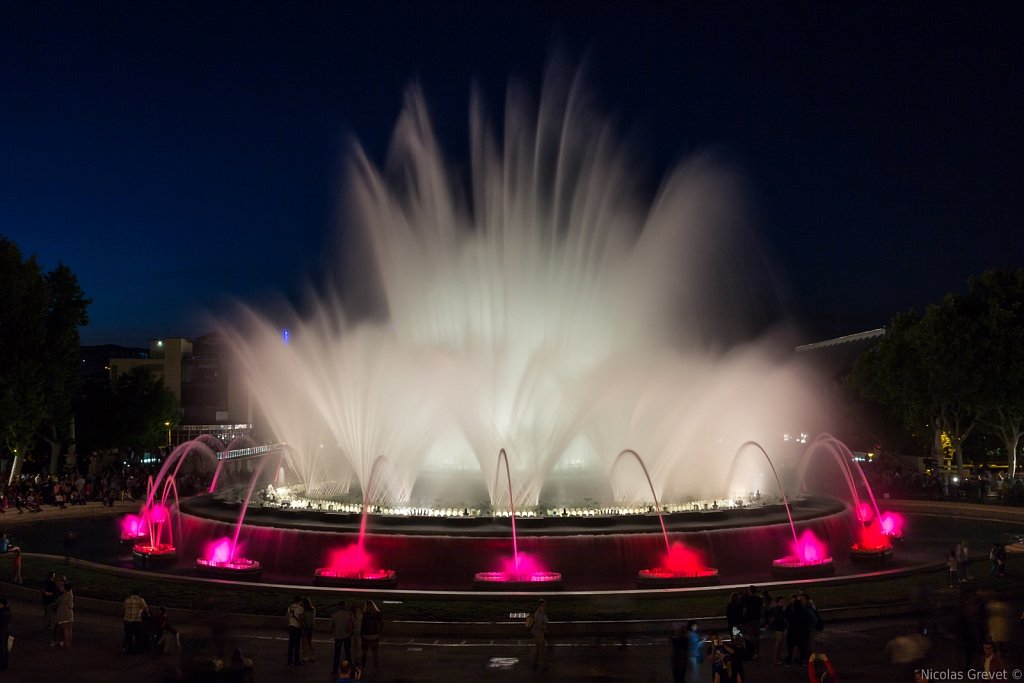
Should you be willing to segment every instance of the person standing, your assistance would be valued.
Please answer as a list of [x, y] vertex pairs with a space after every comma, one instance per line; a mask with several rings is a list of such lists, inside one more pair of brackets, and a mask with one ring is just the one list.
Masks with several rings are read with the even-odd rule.
[[533, 668], [538, 668], [547, 669], [548, 665], [545, 660], [546, 654], [546, 634], [549, 622], [546, 612], [546, 603], [544, 599], [539, 599], [537, 607], [533, 616], [533, 624], [531, 628], [531, 632], [534, 642]]
[[7, 598], [0, 596], [0, 671], [6, 671], [9, 663], [9, 655], [8, 642], [10, 633], [11, 613]]
[[968, 542], [966, 538], [956, 545], [956, 556], [959, 580], [960, 584], [969, 581], [969, 562], [970, 558]]
[[687, 662], [686, 679], [694, 683], [698, 681], [700, 664], [703, 660], [703, 638], [699, 633], [697, 629], [697, 622], [692, 620], [687, 623]]
[[778, 596], [768, 614], [768, 627], [772, 634], [773, 639], [772, 654], [774, 664], [779, 665], [784, 663], [784, 656], [786, 645], [786, 632], [787, 628], [786, 615], [783, 598]]
[[365, 669], [368, 659], [368, 653], [372, 652], [374, 667], [378, 666], [379, 641], [383, 626], [382, 612], [373, 600], [368, 600], [365, 604], [361, 625], [361, 636], [362, 652], [361, 667]]
[[287, 664], [297, 666], [303, 664], [300, 660], [300, 652], [303, 620], [302, 619], [303, 615], [302, 596], [295, 595], [286, 612], [288, 635]]
[[142, 652], [143, 614], [147, 612], [148, 608], [138, 589], [132, 589], [129, 597], [124, 602], [124, 639], [123, 646], [126, 653], [130, 655], [135, 655]]
[[751, 660], [759, 657], [760, 628], [762, 620], [764, 600], [753, 584], [748, 589], [748, 593], [742, 597], [744, 623], [743, 628], [743, 636], [752, 646]]
[[363, 608], [361, 604], [357, 602], [352, 604], [351, 611], [353, 620], [352, 649], [352, 657], [349, 661], [353, 663], [357, 662], [362, 662], [363, 650], [361, 635]]
[[61, 648], [71, 648], [74, 614], [74, 595], [70, 581], [64, 581], [62, 591], [55, 604], [55, 612], [56, 628], [54, 645], [59, 641]]
[[347, 607], [344, 601], [340, 601], [330, 617], [330, 621], [334, 642], [334, 648], [331, 673], [332, 677], [338, 673], [342, 661], [341, 653], [344, 649], [344, 661], [352, 662], [352, 640], [355, 624], [352, 612]]
[[13, 582], [17, 585], [23, 585], [22, 570], [22, 553], [20, 547], [16, 547], [12, 549], [13, 555]]
[[51, 571], [47, 575], [42, 584], [41, 591], [41, 596], [43, 608], [44, 624], [44, 628], [48, 633], [53, 631], [55, 625], [54, 612], [54, 604], [58, 596], [58, 587], [56, 582], [55, 573]]
[[315, 625], [316, 611], [316, 607], [309, 597], [304, 597], [302, 603], [303, 610], [302, 621], [302, 637], [301, 646], [302, 662], [310, 661], [311, 662], [315, 661], [312, 642]]

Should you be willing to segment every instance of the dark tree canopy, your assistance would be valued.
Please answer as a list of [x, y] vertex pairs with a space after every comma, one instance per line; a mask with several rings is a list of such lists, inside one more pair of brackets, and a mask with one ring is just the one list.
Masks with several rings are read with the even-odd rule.
[[970, 280], [966, 297], [948, 293], [941, 302], [928, 307], [922, 317], [911, 311], [893, 317], [885, 338], [859, 358], [849, 379], [864, 396], [889, 408], [913, 432], [925, 433], [930, 428], [937, 444], [940, 433], [948, 438], [958, 469], [963, 467], [963, 443], [977, 426], [1000, 437], [1005, 444], [1009, 465], [1014, 468], [1017, 446], [1024, 431], [1024, 360], [1020, 351], [1024, 342], [1024, 270], [1020, 271], [990, 271]]
[[179, 403], [172, 391], [165, 386], [162, 380], [144, 367], [136, 367], [121, 375], [112, 383], [90, 383], [83, 392], [79, 413], [81, 417], [80, 435], [87, 448], [92, 449], [132, 446], [141, 450], [153, 449], [166, 444], [167, 429], [178, 424]]
[[87, 308], [89, 304], [70, 269], [62, 264], [44, 274], [33, 256], [24, 260], [18, 246], [0, 235], [0, 450], [22, 456], [37, 437], [42, 437], [59, 447], [68, 442], [75, 395], [78, 390], [79, 327], [88, 324]]

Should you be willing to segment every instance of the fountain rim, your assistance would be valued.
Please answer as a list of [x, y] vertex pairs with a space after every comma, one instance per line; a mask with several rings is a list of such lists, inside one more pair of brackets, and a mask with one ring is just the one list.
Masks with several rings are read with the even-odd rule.
[[[504, 517], [445, 517], [375, 515], [371, 513], [368, 536], [411, 535], [416, 536], [449, 535], [486, 538], [507, 538], [511, 521]], [[516, 518], [517, 529], [525, 536], [559, 536], [662, 533], [652, 519], [653, 513], [636, 515], [618, 515], [579, 517], [532, 517]], [[669, 533], [688, 533], [789, 523], [784, 506], [779, 504], [665, 513], [664, 517]], [[361, 515], [355, 513], [249, 507], [243, 526], [343, 534], [358, 533]], [[228, 524], [237, 523], [238, 504], [231, 504], [207, 493], [180, 501], [178, 512], [185, 515]], [[794, 522], [804, 522], [849, 512], [849, 505], [838, 499], [821, 495], [811, 495], [796, 499], [791, 503]]]

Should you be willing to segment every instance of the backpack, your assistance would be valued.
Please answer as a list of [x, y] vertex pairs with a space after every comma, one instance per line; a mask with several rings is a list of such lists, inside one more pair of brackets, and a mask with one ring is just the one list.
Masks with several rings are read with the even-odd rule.
[[526, 617], [524, 621], [524, 628], [528, 631], [533, 629], [534, 623], [534, 614], [530, 612]]

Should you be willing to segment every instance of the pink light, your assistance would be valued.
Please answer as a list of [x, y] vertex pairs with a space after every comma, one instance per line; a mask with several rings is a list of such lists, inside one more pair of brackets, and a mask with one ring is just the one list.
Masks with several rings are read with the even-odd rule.
[[230, 538], [221, 538], [208, 545], [205, 554], [207, 561], [213, 564], [225, 564], [231, 561], [234, 554]]
[[858, 507], [858, 520], [861, 522], [868, 522], [873, 518], [874, 514], [870, 505], [864, 502], [861, 502]]
[[128, 538], [132, 538], [140, 536], [144, 534], [143, 522], [142, 518], [134, 515], [128, 514], [121, 521], [121, 532], [123, 537]]
[[521, 551], [518, 555], [518, 568], [517, 568], [514, 556], [501, 557], [499, 560], [500, 571], [513, 577], [518, 576], [524, 577], [535, 574], [544, 574], [546, 570], [536, 557]]
[[822, 562], [828, 559], [827, 547], [808, 529], [803, 532], [792, 549], [795, 556], [801, 563], [808, 564], [813, 564]]
[[888, 536], [901, 536], [903, 532], [904, 520], [901, 515], [887, 511], [880, 516], [881, 532]]
[[707, 568], [700, 554], [696, 551], [679, 542], [673, 542], [670, 547], [669, 551], [663, 558], [661, 568], [666, 570], [672, 574], [681, 575], [698, 575], [706, 572]]
[[160, 504], [153, 504], [148, 511], [148, 515], [151, 521], [158, 524], [167, 521], [169, 513], [166, 507]]
[[359, 544], [354, 544], [344, 548], [332, 550], [328, 557], [328, 564], [324, 569], [334, 576], [360, 576], [374, 571], [374, 558]]
[[859, 542], [853, 546], [858, 550], [885, 550], [892, 547], [889, 539], [878, 525], [872, 523], [861, 527]]

